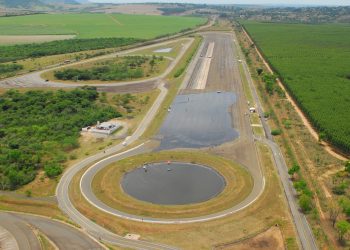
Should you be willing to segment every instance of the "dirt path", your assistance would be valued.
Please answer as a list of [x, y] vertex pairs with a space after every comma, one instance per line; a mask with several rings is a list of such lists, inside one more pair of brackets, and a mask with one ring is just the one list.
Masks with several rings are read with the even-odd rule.
[[221, 245], [213, 248], [218, 250], [221, 249], [249, 250], [251, 250], [255, 249], [258, 250], [272, 249], [279, 250], [283, 250], [285, 249], [284, 244], [284, 240], [281, 231], [278, 227], [272, 227], [266, 231], [259, 234], [251, 238], [246, 239], [242, 241], [224, 244]]
[[327, 199], [331, 199], [333, 197], [331, 193], [328, 189], [325, 184], [325, 180], [329, 178], [329, 176], [333, 175], [337, 173], [342, 170], [339, 168], [335, 168], [337, 169], [332, 169], [325, 172], [325, 173], [318, 177], [319, 180], [323, 190], [324, 190], [325, 195]]
[[112, 20], [114, 23], [118, 24], [118, 26], [123, 26], [123, 24], [113, 16], [112, 15], [108, 15]]
[[[277, 78], [277, 82], [280, 87], [282, 88], [286, 95], [287, 100], [289, 101], [296, 111], [301, 119], [303, 123], [313, 137], [318, 141], [319, 137], [317, 132], [313, 127], [304, 114], [298, 106], [294, 100], [289, 94], [288, 92], [279, 78]], [[349, 160], [347, 158], [342, 155], [337, 153], [328, 143], [324, 142], [322, 142], [322, 144], [325, 150], [330, 154], [336, 158], [343, 161]], [[254, 47], [255, 49], [260, 58], [270, 73], [274, 73], [270, 66], [255, 45]], [[255, 44], [249, 35], [243, 27], [243, 29], [244, 33], [249, 40], [252, 44]]]

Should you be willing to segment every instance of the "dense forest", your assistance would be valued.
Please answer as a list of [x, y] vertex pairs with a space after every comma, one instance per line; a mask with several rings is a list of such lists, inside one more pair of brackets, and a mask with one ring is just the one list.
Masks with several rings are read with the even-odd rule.
[[116, 110], [107, 105], [103, 106], [97, 104], [96, 100], [98, 99], [99, 95], [95, 88], [86, 87], [68, 91], [59, 90], [55, 92], [51, 91], [30, 91], [23, 93], [11, 89], [0, 97], [0, 189], [14, 189], [31, 181], [35, 178], [36, 174], [39, 169], [43, 169], [48, 177], [54, 177], [58, 175], [62, 172], [62, 164], [66, 159], [66, 152], [78, 147], [78, 140], [80, 131], [82, 127], [94, 124], [98, 121], [104, 121], [121, 115]]
[[[85, 69], [68, 68], [63, 70], [57, 71], [54, 74], [55, 77], [60, 80], [76, 80], [74, 81], [83, 80], [100, 80], [105, 81], [135, 79], [140, 78], [149, 73], [153, 71], [155, 66], [164, 58], [160, 57], [155, 57], [151, 58], [143, 56], [127, 56], [115, 61], [109, 60], [104, 63], [100, 66], [95, 66], [91, 68]], [[148, 62], [149, 72], [145, 72], [145, 67]]]
[[99, 38], [97, 39], [75, 39], [59, 41], [55, 41], [35, 44], [28, 44], [5, 46], [0, 46], [0, 63], [8, 62], [23, 59], [40, 57], [44, 56], [62, 54], [91, 50], [109, 48], [118, 47], [133, 44], [142, 40], [131, 38]]

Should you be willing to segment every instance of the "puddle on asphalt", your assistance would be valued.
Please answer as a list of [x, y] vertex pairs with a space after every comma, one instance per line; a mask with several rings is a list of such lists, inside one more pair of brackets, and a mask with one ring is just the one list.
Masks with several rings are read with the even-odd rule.
[[212, 92], [208, 93], [178, 95], [169, 110], [169, 113], [163, 124], [157, 137], [162, 139], [158, 150], [181, 148], [199, 148], [219, 145], [225, 142], [231, 141], [238, 137], [238, 133], [233, 127], [232, 120], [232, 116], [229, 110], [235, 104], [236, 98], [235, 94], [228, 92]]
[[135, 169], [132, 171], [125, 174], [121, 182], [122, 187], [125, 192], [135, 198], [140, 200], [157, 204], [168, 205], [179, 205], [203, 202], [216, 196], [221, 193], [225, 186], [225, 180], [218, 172], [211, 168], [195, 164], [185, 163], [174, 162], [170, 163], [155, 163]]

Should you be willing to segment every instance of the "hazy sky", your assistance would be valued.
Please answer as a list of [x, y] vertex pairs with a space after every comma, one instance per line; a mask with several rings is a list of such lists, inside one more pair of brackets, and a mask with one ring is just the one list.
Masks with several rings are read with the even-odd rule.
[[350, 5], [350, 0], [302, 0], [304, 1], [296, 0], [152, 0], [98, 0], [89, 0], [92, 2], [102, 2], [125, 3], [133, 3], [138, 2], [136, 3], [145, 2], [170, 2], [193, 3], [198, 3], [219, 4], [272, 4], [295, 5]]

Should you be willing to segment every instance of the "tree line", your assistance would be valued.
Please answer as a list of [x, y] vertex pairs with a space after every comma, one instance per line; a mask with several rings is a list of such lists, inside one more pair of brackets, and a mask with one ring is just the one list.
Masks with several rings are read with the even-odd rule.
[[97, 38], [95, 39], [75, 39], [56, 41], [47, 42], [41, 43], [26, 44], [6, 46], [0, 46], [0, 63], [8, 62], [13, 61], [30, 58], [34, 58], [52, 55], [63, 54], [83, 51], [117, 47], [128, 45], [141, 41], [140, 39], [130, 38]]

